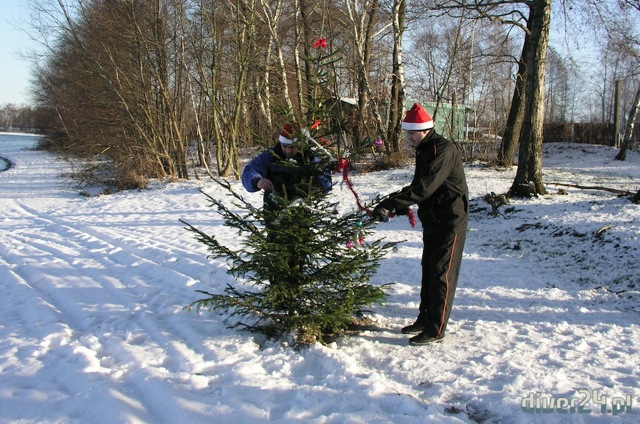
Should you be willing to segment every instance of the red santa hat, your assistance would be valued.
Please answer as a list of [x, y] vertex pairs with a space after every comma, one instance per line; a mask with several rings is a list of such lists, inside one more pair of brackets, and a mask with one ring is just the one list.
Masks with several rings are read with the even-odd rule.
[[293, 137], [294, 133], [294, 130], [292, 125], [290, 124], [286, 124], [281, 130], [279, 135], [279, 139], [278, 139], [281, 144], [290, 145], [297, 141], [297, 140], [298, 139]]
[[402, 122], [402, 129], [410, 131], [419, 131], [426, 130], [430, 129], [434, 127], [434, 123], [432, 118], [427, 112], [420, 104], [414, 103], [411, 109], [406, 113], [405, 117]]

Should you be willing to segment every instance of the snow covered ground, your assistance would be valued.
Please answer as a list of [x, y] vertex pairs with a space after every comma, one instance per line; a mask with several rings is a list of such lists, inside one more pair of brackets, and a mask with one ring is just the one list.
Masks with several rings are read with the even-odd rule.
[[[199, 188], [215, 196], [220, 188], [207, 180], [155, 184], [148, 190], [84, 198], [67, 176], [70, 165], [48, 153], [21, 149], [30, 139], [13, 137], [0, 140], [0, 154], [16, 165], [0, 175], [0, 423], [225, 423], [264, 422], [363, 423], [542, 423], [557, 422], [634, 423], [640, 421], [640, 206], [607, 191], [578, 189], [551, 183], [599, 186], [636, 191], [640, 188], [640, 152], [630, 152], [625, 162], [614, 161], [614, 148], [563, 144], [545, 146], [544, 177], [550, 194], [533, 200], [513, 200], [494, 217], [482, 197], [489, 192], [504, 193], [512, 183], [515, 169], [490, 169], [477, 164], [466, 167], [473, 209], [456, 300], [445, 341], [426, 347], [410, 347], [399, 329], [415, 319], [419, 296], [421, 232], [402, 217], [377, 225], [375, 237], [404, 241], [384, 258], [372, 284], [393, 283], [386, 303], [375, 308], [373, 317], [380, 329], [297, 351], [253, 334], [230, 329], [226, 314], [189, 312], [182, 308], [199, 297], [197, 289], [220, 292], [231, 279], [222, 262], [206, 259], [207, 252], [179, 222], [180, 218], [232, 244], [235, 234], [207, 204]], [[402, 187], [411, 179], [411, 168], [351, 175], [356, 191], [366, 200]], [[338, 184], [332, 193], [343, 212], [355, 208], [353, 195]], [[260, 194], [247, 194], [247, 198], [261, 205]]]

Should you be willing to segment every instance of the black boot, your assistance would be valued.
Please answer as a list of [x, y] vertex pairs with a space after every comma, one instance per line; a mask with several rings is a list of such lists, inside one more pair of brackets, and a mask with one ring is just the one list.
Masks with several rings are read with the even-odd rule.
[[425, 325], [420, 323], [416, 321], [416, 322], [408, 326], [406, 326], [401, 329], [401, 333], [406, 334], [418, 334], [424, 331], [425, 329]]
[[436, 337], [428, 335], [426, 332], [422, 332], [419, 334], [409, 339], [409, 344], [413, 346], [420, 346], [429, 344], [434, 343], [438, 343], [442, 341], [444, 337]]

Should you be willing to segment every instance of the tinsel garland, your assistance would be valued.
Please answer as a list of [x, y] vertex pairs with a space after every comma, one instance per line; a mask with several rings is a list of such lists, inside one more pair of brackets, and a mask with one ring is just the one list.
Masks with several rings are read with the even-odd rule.
[[[373, 217], [373, 211], [363, 206], [360, 200], [359, 196], [355, 190], [349, 176], [350, 163], [348, 159], [344, 158], [339, 158], [337, 165], [336, 170], [342, 172], [343, 181], [347, 186], [354, 196], [357, 205], [360, 210], [365, 212], [369, 217]], [[408, 217], [411, 227], [415, 227], [416, 223], [415, 215], [412, 209], [408, 207]], [[395, 216], [395, 214], [390, 214], [391, 217]]]

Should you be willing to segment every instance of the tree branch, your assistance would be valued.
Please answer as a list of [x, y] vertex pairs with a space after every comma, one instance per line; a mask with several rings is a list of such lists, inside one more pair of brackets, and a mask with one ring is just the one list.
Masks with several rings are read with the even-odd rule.
[[552, 182], [545, 184], [558, 186], [571, 187], [580, 189], [591, 190], [599, 190], [606, 191], [617, 194], [621, 195], [630, 196], [634, 194], [627, 190], [623, 190], [605, 187], [599, 186], [584, 186], [576, 184], [556, 183]]

